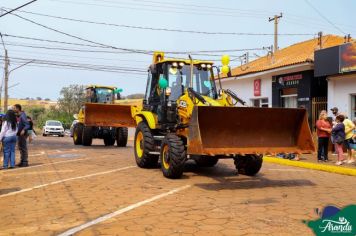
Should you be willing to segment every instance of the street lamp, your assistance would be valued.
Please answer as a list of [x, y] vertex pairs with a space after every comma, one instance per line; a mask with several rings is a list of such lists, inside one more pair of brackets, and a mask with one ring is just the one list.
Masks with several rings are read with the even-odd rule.
[[[5, 75], [5, 91], [4, 106], [4, 110], [6, 113], [8, 106], [8, 88], [9, 90], [8, 83], [9, 77], [11, 72], [20, 68], [35, 61], [36, 60], [31, 60], [14, 68], [9, 71]], [[6, 73], [6, 71], [4, 72]]]

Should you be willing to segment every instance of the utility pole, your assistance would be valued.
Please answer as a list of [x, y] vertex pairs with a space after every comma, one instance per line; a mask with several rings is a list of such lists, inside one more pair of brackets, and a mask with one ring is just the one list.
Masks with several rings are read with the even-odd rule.
[[273, 15], [275, 16], [271, 18], [270, 16], [269, 21], [269, 22], [274, 21], [274, 51], [275, 53], [278, 49], [278, 24], [279, 18], [282, 18], [282, 13], [279, 14], [281, 15]]
[[9, 64], [8, 53], [6, 49], [5, 50], [5, 58], [4, 65], [5, 63], [4, 72], [4, 112], [7, 112], [8, 104], [8, 81], [9, 73], [8, 68]]
[[322, 42], [323, 34], [321, 30], [319, 33], [318, 31], [318, 41], [319, 49], [322, 49], [323, 47], [322, 43], [324, 42]]

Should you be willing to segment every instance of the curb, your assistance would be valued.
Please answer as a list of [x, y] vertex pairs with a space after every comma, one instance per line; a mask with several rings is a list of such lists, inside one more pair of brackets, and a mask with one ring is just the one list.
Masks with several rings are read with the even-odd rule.
[[322, 164], [310, 163], [299, 161], [294, 161], [282, 159], [274, 157], [262, 157], [265, 162], [283, 165], [291, 166], [309, 169], [316, 170], [333, 173], [347, 175], [352, 176], [356, 176], [356, 169], [341, 167], [337, 166], [333, 166]]

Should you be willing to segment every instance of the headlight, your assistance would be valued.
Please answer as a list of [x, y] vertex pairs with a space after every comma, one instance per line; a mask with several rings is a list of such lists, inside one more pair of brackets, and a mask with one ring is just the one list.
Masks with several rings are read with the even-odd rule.
[[207, 68], [209, 69], [213, 66], [211, 64], [207, 64]]
[[181, 67], [182, 67], [186, 64], [184, 62], [180, 62], [179, 65]]
[[173, 62], [172, 65], [174, 67], [178, 67], [178, 63], [177, 62]]
[[202, 69], [206, 68], [206, 64], [201, 64], [201, 68], [204, 68]]

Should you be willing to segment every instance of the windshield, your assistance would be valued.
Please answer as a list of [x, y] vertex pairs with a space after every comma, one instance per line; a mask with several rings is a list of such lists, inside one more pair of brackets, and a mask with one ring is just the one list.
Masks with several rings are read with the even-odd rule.
[[46, 124], [48, 126], [62, 126], [61, 122], [57, 121], [47, 121]]
[[87, 100], [88, 102], [97, 103], [111, 103], [113, 100], [113, 90], [108, 88], [96, 88], [94, 89], [92, 88], [87, 90]]
[[193, 78], [192, 85], [190, 85], [190, 76], [191, 72], [190, 65], [186, 65], [180, 70], [176, 69], [170, 65], [168, 67], [168, 76], [169, 86], [171, 89], [171, 95], [169, 96], [169, 100], [176, 101], [182, 94], [185, 88], [191, 87], [198, 93], [204, 96], [208, 96], [212, 98], [216, 98], [215, 83], [210, 79], [211, 75], [211, 70], [198, 69], [195, 65], [193, 71]]

